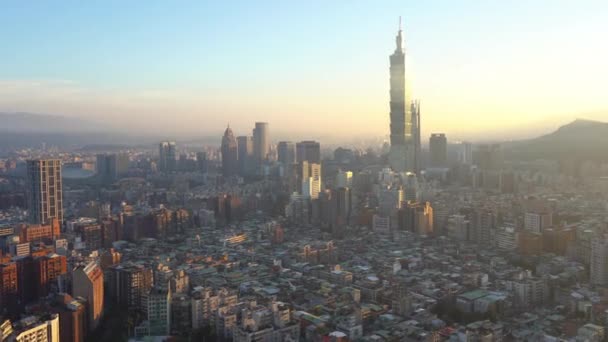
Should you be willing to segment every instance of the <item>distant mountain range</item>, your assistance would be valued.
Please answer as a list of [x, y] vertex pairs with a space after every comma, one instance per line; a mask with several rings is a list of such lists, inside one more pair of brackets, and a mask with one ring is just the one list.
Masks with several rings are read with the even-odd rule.
[[538, 159], [561, 160], [585, 160], [608, 161], [608, 123], [582, 119], [578, 119], [568, 124], [560, 127], [555, 131], [549, 134], [533, 139], [518, 141], [504, 144], [505, 157], [509, 159], [518, 159], [531, 160]]
[[[95, 150], [100, 149], [125, 148], [126, 146], [147, 145], [154, 147], [158, 141], [168, 139], [157, 132], [141, 132], [136, 129], [129, 129], [118, 130], [108, 124], [77, 118], [54, 115], [27, 113], [6, 113], [0, 112], [0, 152], [7, 152], [13, 148], [32, 147], [40, 147], [43, 142], [48, 146], [56, 146], [74, 149], [86, 149]], [[608, 123], [581, 119], [578, 119], [559, 128], [554, 132], [532, 139], [508, 142], [502, 143], [506, 159], [523, 160], [547, 159], [552, 160], [589, 160], [608, 161]], [[207, 144], [213, 144], [219, 141], [218, 136], [210, 136], [188, 137], [182, 136], [181, 143], [194, 145]], [[180, 140], [177, 136], [169, 139]]]
[[122, 147], [126, 145], [136, 145], [142, 142], [140, 138], [124, 132], [119, 132], [106, 124], [84, 119], [55, 115], [28, 113], [21, 112], [13, 113], [0, 112], [0, 153], [6, 153], [15, 148], [39, 148], [43, 143], [49, 146], [57, 146], [62, 148], [77, 149], [88, 144], [95, 145], [100, 144], [110, 144]]
[[100, 132], [110, 130], [110, 127], [102, 123], [87, 120], [78, 118], [74, 118], [56, 115], [38, 114], [21, 112], [13, 113], [0, 112], [0, 132], [29, 132], [52, 133], [79, 132]]
[[117, 128], [105, 123], [98, 122], [91, 120], [55, 115], [19, 112], [15, 113], [0, 112], [0, 155], [5, 154], [16, 148], [39, 148], [44, 143], [47, 147], [54, 146], [75, 150], [75, 149], [92, 151], [115, 150], [136, 146], [149, 146], [155, 149], [158, 142], [164, 140], [178, 140], [183, 144], [190, 144], [197, 145], [219, 143], [219, 137], [204, 137], [170, 136], [157, 132], [141, 130], [136, 127], [127, 127]]

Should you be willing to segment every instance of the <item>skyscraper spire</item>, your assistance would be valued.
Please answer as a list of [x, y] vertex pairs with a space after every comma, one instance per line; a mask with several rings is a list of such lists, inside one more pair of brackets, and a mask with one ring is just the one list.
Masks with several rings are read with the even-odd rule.
[[396, 38], [396, 52], [403, 52], [403, 48], [402, 45], [403, 41], [402, 34], [402, 23], [401, 16], [399, 16], [399, 27], [398, 34]]
[[229, 176], [237, 174], [238, 170], [238, 151], [237, 142], [232, 130], [229, 126], [226, 129], [222, 138], [221, 148], [222, 160], [222, 170], [224, 176]]

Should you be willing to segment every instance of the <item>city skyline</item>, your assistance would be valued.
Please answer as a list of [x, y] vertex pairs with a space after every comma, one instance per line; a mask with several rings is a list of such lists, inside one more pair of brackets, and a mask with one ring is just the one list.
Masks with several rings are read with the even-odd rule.
[[608, 75], [607, 19], [608, 3], [555, 0], [487, 2], [476, 0], [417, 2], [244, 2], [81, 2], [66, 0], [52, 3], [14, 3], [3, 7], [1, 38], [6, 49], [0, 65], [0, 149], [0, 342], [165, 341], [265, 342], [526, 341], [608, 341], [608, 121], [604, 83]]
[[[608, 107], [601, 91], [601, 82], [608, 74], [606, 48], [599, 42], [607, 24], [601, 17], [607, 6], [599, 1], [582, 3], [554, 2], [491, 4], [468, 1], [461, 4], [440, 6], [388, 3], [379, 10], [359, 2], [349, 6], [339, 4], [283, 5], [241, 5], [252, 11], [233, 11], [222, 5], [200, 4], [185, 10], [158, 4], [144, 9], [119, 3], [109, 3], [102, 6], [77, 4], [53, 6], [42, 4], [11, 5], [4, 12], [8, 30], [0, 34], [12, 51], [2, 62], [6, 71], [0, 79], [0, 112], [21, 111], [58, 114], [125, 126], [138, 123], [143, 131], [157, 131], [163, 134], [198, 133], [206, 135], [221, 131], [228, 120], [237, 132], [245, 132], [255, 120], [271, 122], [276, 133], [302, 133], [300, 126], [315, 135], [344, 135], [333, 127], [348, 118], [350, 132], [367, 136], [387, 137], [388, 120], [387, 51], [391, 51], [399, 13], [404, 17], [405, 44], [413, 77], [414, 98], [420, 99], [423, 107], [422, 137], [439, 130], [457, 139], [530, 137], [548, 131], [578, 117], [602, 120]], [[22, 18], [41, 19], [35, 28]], [[319, 15], [314, 25], [310, 25], [306, 15]], [[40, 41], [41, 31], [53, 38]], [[297, 117], [301, 125], [293, 126], [292, 118]], [[272, 17], [271, 25], [260, 25]], [[465, 114], [471, 119], [462, 125]]]

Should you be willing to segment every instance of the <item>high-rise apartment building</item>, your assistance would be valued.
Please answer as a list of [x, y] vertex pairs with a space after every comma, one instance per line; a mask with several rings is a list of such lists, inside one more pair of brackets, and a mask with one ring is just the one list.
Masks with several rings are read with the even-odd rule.
[[471, 225], [470, 221], [467, 219], [465, 215], [450, 215], [447, 221], [446, 228], [446, 235], [450, 238], [456, 241], [467, 241], [469, 238], [470, 225]]
[[14, 342], [60, 342], [60, 322], [59, 315], [54, 314], [47, 318], [39, 319], [38, 317], [32, 316], [27, 317], [17, 322], [15, 326], [19, 327], [15, 332]]
[[320, 143], [315, 141], [301, 141], [296, 144], [296, 161], [299, 163], [305, 161], [312, 163], [317, 163], [317, 164], [321, 162]]
[[99, 249], [103, 247], [104, 238], [102, 226], [96, 223], [94, 224], [85, 225], [81, 227], [81, 236], [88, 250], [95, 250]]
[[36, 281], [32, 281], [36, 278], [34, 258], [30, 255], [26, 255], [15, 259], [17, 269], [18, 293], [19, 301], [22, 303], [28, 303], [37, 298], [36, 289]]
[[460, 164], [471, 165], [473, 162], [473, 153], [472, 144], [469, 142], [462, 142], [457, 145], [457, 159]]
[[295, 144], [289, 141], [282, 141], [278, 143], [277, 147], [278, 161], [284, 165], [290, 165], [295, 163], [296, 159]]
[[176, 145], [174, 141], [165, 141], [160, 143], [159, 148], [159, 163], [158, 167], [161, 172], [168, 172], [175, 171], [177, 162], [176, 161]]
[[497, 220], [496, 215], [492, 210], [483, 208], [478, 208], [469, 215], [469, 219], [471, 222], [471, 226], [470, 239], [481, 245], [489, 245], [495, 240], [494, 237], [496, 228], [496, 224]]
[[60, 332], [60, 342], [84, 342], [88, 329], [88, 323], [86, 319], [87, 313], [85, 308], [86, 304], [82, 298], [77, 300], [66, 294], [57, 294], [54, 300], [55, 302], [53, 311], [59, 314]]
[[266, 160], [269, 152], [269, 138], [268, 123], [264, 122], [256, 122], [255, 127], [253, 131], [253, 151], [254, 161], [259, 165], [262, 161]]
[[511, 303], [516, 307], [527, 307], [545, 304], [549, 294], [549, 293], [546, 279], [534, 277], [527, 275], [523, 275], [516, 278], [505, 282], [505, 287], [512, 295]]
[[122, 226], [120, 220], [117, 218], [103, 218], [100, 223], [102, 231], [102, 235], [103, 245], [106, 248], [111, 248], [113, 242], [120, 240], [122, 237]]
[[238, 148], [236, 139], [232, 131], [228, 125], [225, 131], [223, 136], [221, 145], [222, 161], [222, 172], [224, 176], [230, 176], [238, 174]]
[[430, 166], [434, 168], [442, 168], [447, 166], [447, 139], [444, 133], [432, 133], [429, 140], [430, 158]]
[[346, 187], [337, 188], [333, 197], [335, 200], [335, 223], [338, 225], [346, 225], [350, 224], [352, 212], [352, 193], [350, 188]]
[[[9, 262], [5, 263], [0, 263], [0, 308], [8, 309], [9, 310], [14, 309], [18, 302], [18, 283], [17, 266], [15, 262]], [[4, 310], [0, 310], [1, 313]]]
[[97, 262], [91, 262], [84, 267], [80, 266], [74, 270], [72, 275], [73, 281], [73, 295], [84, 298], [87, 300], [89, 322], [88, 323], [89, 329], [92, 330], [98, 326], [103, 314], [104, 308], [104, 278], [103, 271]]
[[38, 160], [27, 160], [26, 191], [27, 197], [29, 218], [32, 223], [41, 224], [49, 224], [55, 217], [61, 225], [63, 221], [62, 184], [61, 167], [61, 160], [55, 159], [42, 159]]
[[547, 203], [543, 200], [537, 199], [528, 199], [523, 202], [525, 212], [524, 215], [524, 229], [536, 233], [542, 233], [545, 229], [550, 228], [553, 224], [553, 219], [552, 221], [553, 214], [551, 209]]
[[53, 287], [57, 287], [57, 282], [59, 278], [67, 273], [67, 260], [65, 256], [56, 254], [53, 253], [35, 258], [34, 261], [34, 267], [37, 296], [42, 297], [47, 295]]
[[403, 45], [403, 40], [401, 24], [396, 39], [396, 48], [394, 52], [390, 57], [390, 139], [389, 163], [392, 169], [397, 172], [415, 171], [416, 167], [415, 148], [413, 133], [413, 124], [411, 100], [406, 80], [405, 67], [405, 49]]
[[608, 285], [608, 240], [605, 238], [601, 239], [594, 239], [591, 243], [590, 273], [590, 282], [592, 285], [604, 287]]
[[171, 321], [171, 328], [172, 332], [187, 331], [191, 329], [192, 322], [192, 318], [191, 303], [190, 299], [187, 295], [181, 294], [182, 295], [175, 294], [171, 299], [171, 311], [170, 315]]
[[110, 267], [108, 274], [109, 280], [108, 282], [110, 295], [115, 302], [134, 310], [144, 310], [146, 304], [145, 300], [152, 285], [153, 276], [152, 269], [139, 264], [130, 263], [128, 264], [120, 264]]
[[238, 136], [237, 139], [238, 161], [238, 167], [240, 175], [246, 175], [250, 174], [252, 170], [253, 160], [253, 138], [249, 136]]
[[171, 289], [165, 286], [166, 287], [155, 287], [151, 289], [147, 297], [147, 312], [149, 328], [149, 334], [152, 336], [167, 336], [170, 334], [171, 324]]

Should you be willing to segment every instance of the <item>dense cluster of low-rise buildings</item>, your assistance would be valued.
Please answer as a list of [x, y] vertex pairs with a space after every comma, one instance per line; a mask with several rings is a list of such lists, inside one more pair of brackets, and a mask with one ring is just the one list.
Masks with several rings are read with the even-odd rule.
[[[55, 218], [44, 202], [37, 204], [45, 219], [33, 219], [23, 201], [5, 201], [0, 216], [0, 341], [69, 341], [184, 337], [237, 342], [262, 341], [603, 341], [608, 323], [608, 222], [606, 193], [595, 190], [596, 179], [568, 176], [556, 171], [495, 161], [494, 147], [482, 149], [482, 156], [490, 161], [456, 161], [445, 173], [399, 173], [385, 167], [366, 152], [341, 148], [322, 160], [296, 160], [316, 153], [317, 144], [307, 142], [298, 155], [293, 143], [284, 142], [278, 148], [283, 161], [278, 160], [269, 146], [266, 157], [257, 161], [259, 173], [240, 173], [237, 162], [229, 176], [219, 173], [221, 161], [213, 151], [185, 153], [185, 159], [193, 159], [191, 167], [180, 171], [175, 144], [165, 144], [162, 158], [175, 158], [159, 169], [153, 152], [123, 152], [119, 155], [55, 154], [56, 162], [35, 165], [66, 165], [77, 160], [101, 163], [100, 177], [82, 178], [63, 177], [61, 186], [62, 216]], [[25, 160], [34, 153], [20, 152], [5, 161], [3, 197], [31, 192]], [[196, 170], [196, 158], [204, 156], [204, 168]]]

